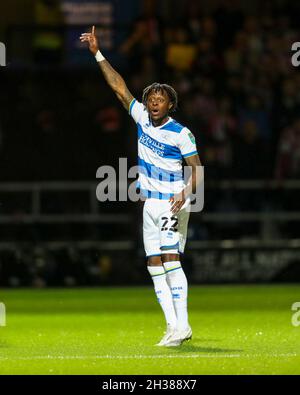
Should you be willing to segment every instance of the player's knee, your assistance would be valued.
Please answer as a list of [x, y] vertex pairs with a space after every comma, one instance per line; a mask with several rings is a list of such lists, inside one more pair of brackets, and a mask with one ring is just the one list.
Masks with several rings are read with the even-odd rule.
[[148, 258], [147, 262], [148, 266], [162, 266], [162, 261], [161, 256], [151, 256], [153, 257], [148, 257]]
[[163, 263], [167, 262], [176, 261], [180, 261], [180, 256], [179, 254], [169, 253], [165, 253], [161, 255], [161, 259]]

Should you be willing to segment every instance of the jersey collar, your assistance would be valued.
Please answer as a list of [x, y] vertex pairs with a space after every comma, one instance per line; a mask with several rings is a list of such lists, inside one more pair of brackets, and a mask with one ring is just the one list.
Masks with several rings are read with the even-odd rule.
[[170, 116], [169, 116], [167, 121], [163, 124], [159, 126], [154, 126], [151, 119], [150, 120], [151, 125], [156, 129], [160, 129], [165, 126], [173, 120]]

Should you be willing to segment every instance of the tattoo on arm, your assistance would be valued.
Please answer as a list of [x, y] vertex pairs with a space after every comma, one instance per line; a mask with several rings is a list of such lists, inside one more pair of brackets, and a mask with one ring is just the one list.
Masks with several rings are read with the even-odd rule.
[[118, 98], [122, 103], [126, 110], [130, 109], [129, 108], [130, 103], [133, 99], [132, 95], [128, 89], [124, 80], [120, 74], [115, 70], [114, 69], [107, 60], [104, 60], [98, 63], [100, 68], [101, 69], [106, 80], [109, 85], [116, 94]]

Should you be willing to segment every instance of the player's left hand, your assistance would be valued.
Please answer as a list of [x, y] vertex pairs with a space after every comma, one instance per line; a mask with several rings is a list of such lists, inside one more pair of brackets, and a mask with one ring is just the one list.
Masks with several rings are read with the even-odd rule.
[[175, 195], [169, 199], [169, 201], [171, 204], [171, 211], [173, 214], [177, 214], [180, 210], [186, 201], [184, 191], [181, 192], [177, 194], [173, 194]]

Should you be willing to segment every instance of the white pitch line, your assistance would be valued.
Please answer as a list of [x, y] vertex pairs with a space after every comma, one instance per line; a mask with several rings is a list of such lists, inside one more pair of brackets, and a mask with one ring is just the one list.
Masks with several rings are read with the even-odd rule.
[[111, 355], [106, 355], [98, 356], [100, 355], [82, 356], [57, 356], [51, 355], [43, 356], [21, 357], [0, 357], [0, 361], [15, 360], [25, 361], [34, 360], [73, 360], [102, 359], [163, 359], [194, 358], [192, 359], [203, 358], [219, 359], [222, 358], [249, 358], [266, 356], [269, 357], [296, 357], [300, 354], [288, 353], [285, 354], [243, 354], [245, 355], [237, 354], [224, 354], [216, 355], [206, 354], [184, 355], [129, 355], [125, 356]]

